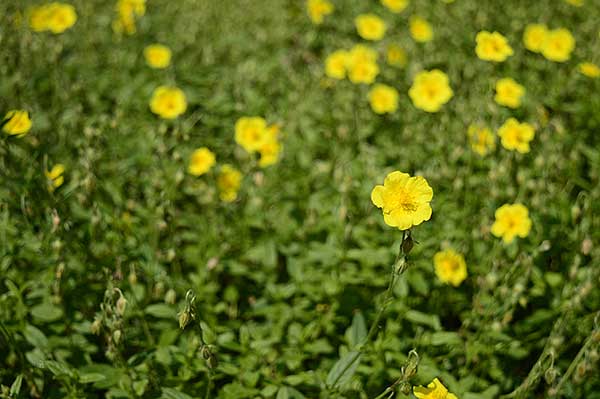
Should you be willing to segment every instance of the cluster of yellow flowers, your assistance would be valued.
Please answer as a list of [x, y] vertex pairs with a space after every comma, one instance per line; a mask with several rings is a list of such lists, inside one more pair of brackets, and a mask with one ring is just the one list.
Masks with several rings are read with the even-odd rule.
[[115, 8], [117, 16], [113, 22], [113, 31], [120, 33], [125, 33], [129, 35], [136, 33], [137, 29], [136, 21], [145, 14], [146, 8], [146, 0], [118, 0]]
[[[241, 172], [228, 163], [221, 166], [217, 178], [217, 187], [219, 190], [219, 196], [222, 201], [227, 202], [232, 202], [236, 200], [240, 186], [241, 186], [242, 176]], [[216, 156], [211, 150], [206, 147], [202, 147], [197, 149], [191, 154], [187, 172], [194, 176], [200, 176], [209, 172], [216, 163]]]
[[275, 124], [268, 126], [265, 119], [261, 117], [254, 116], [252, 117], [242, 117], [238, 119], [235, 125], [235, 139], [236, 143], [243, 147], [248, 153], [252, 154], [256, 152], [260, 153], [259, 166], [264, 167], [270, 166], [278, 161], [279, 156], [281, 149], [281, 145], [279, 141], [279, 126]]
[[329, 55], [325, 61], [325, 69], [326, 75], [334, 79], [342, 80], [347, 77], [353, 83], [358, 84], [362, 83], [367, 84], [372, 84], [379, 73], [379, 67], [377, 63], [377, 52], [369, 47], [361, 44], [357, 44], [350, 51], [342, 50], [338, 50]]
[[549, 30], [546, 25], [540, 24], [531, 24], [526, 27], [523, 36], [523, 42], [526, 48], [531, 51], [536, 53], [540, 53], [549, 60], [557, 62], [564, 62], [570, 59], [573, 50], [575, 46], [575, 40], [570, 31], [564, 28]]
[[326, 0], [307, 0], [307, 5], [308, 13], [310, 18], [313, 23], [318, 25], [323, 23], [324, 17], [330, 14], [334, 11], [334, 6], [330, 1]]
[[77, 14], [75, 9], [72, 5], [58, 2], [49, 3], [33, 7], [29, 11], [29, 25], [32, 30], [36, 32], [50, 31], [54, 34], [58, 34], [62, 33], [73, 26], [77, 20]]

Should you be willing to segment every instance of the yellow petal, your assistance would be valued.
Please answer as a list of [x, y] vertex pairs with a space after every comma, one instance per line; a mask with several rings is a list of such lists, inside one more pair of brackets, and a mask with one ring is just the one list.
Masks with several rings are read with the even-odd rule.
[[376, 185], [373, 189], [371, 193], [371, 200], [374, 205], [380, 208], [384, 207], [383, 206], [383, 193], [385, 190], [384, 186], [380, 185]]

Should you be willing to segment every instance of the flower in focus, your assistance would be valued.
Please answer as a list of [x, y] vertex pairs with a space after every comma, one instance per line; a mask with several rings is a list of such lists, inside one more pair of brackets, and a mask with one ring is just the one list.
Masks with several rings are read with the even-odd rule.
[[402, 47], [396, 44], [391, 44], [387, 46], [386, 56], [386, 60], [389, 65], [402, 68], [402, 67], [406, 66], [407, 58], [406, 53]]
[[494, 149], [495, 149], [495, 138], [489, 128], [481, 126], [475, 124], [471, 124], [469, 127], [467, 132], [470, 144], [472, 149], [481, 156], [483, 156]]
[[395, 88], [382, 84], [375, 84], [368, 94], [368, 97], [371, 107], [375, 113], [380, 114], [388, 113], [392, 113], [396, 111], [398, 107], [398, 93]]
[[509, 56], [513, 55], [513, 50], [504, 36], [497, 32], [491, 33], [487, 31], [480, 31], [476, 37], [476, 53], [479, 58], [486, 61], [502, 62], [506, 60]]
[[409, 90], [409, 95], [413, 103], [418, 108], [430, 112], [437, 112], [444, 104], [448, 102], [453, 95], [453, 91], [449, 85], [449, 81], [447, 75], [442, 71], [435, 69], [430, 71], [423, 71], [418, 73], [415, 77], [413, 84]]
[[564, 62], [569, 59], [575, 46], [575, 40], [569, 30], [562, 28], [549, 31], [543, 44], [541, 50], [542, 55], [549, 60], [557, 62]]
[[119, 33], [125, 33], [130, 35], [135, 33], [137, 29], [136, 24], [136, 19], [144, 15], [146, 10], [146, 0], [118, 0], [116, 6], [117, 17], [113, 24], [113, 29]]
[[165, 86], [159, 86], [153, 93], [150, 103], [150, 110], [164, 119], [173, 119], [184, 113], [187, 108], [187, 103], [185, 94], [180, 88]]
[[448, 390], [441, 382], [437, 377], [426, 387], [421, 386], [413, 387], [413, 392], [415, 396], [419, 399], [459, 399], [453, 394], [447, 391]]
[[323, 23], [324, 17], [330, 14], [334, 11], [334, 6], [330, 1], [326, 0], [307, 0], [307, 7], [309, 16], [312, 22], [318, 25]]
[[36, 32], [49, 31], [55, 34], [59, 34], [62, 33], [73, 26], [77, 20], [77, 16], [75, 8], [72, 5], [58, 2], [53, 2], [32, 8], [29, 17], [29, 24], [31, 29]]
[[64, 175], [65, 168], [63, 164], [55, 164], [50, 171], [45, 171], [45, 175], [48, 180], [48, 188], [50, 192], [52, 192], [63, 184], [64, 180]]
[[529, 50], [533, 52], [539, 53], [546, 39], [548, 32], [546, 25], [540, 24], [529, 24], [526, 28], [523, 35], [523, 40], [525, 47]]
[[4, 132], [10, 135], [25, 135], [31, 129], [32, 123], [28, 112], [24, 110], [10, 110], [5, 116], [3, 120], [0, 123]]
[[364, 83], [369, 84], [373, 83], [376, 77], [379, 73], [379, 68], [377, 64], [377, 53], [369, 47], [360, 44], [354, 46], [350, 51], [347, 59], [348, 77], [352, 83]]
[[491, 233], [497, 237], [502, 237], [503, 241], [508, 244], [513, 241], [516, 236], [523, 238], [527, 237], [530, 231], [532, 223], [529, 217], [528, 210], [524, 205], [518, 203], [516, 204], [507, 204], [503, 205], [495, 211], [495, 220], [491, 228]]
[[435, 272], [437, 276], [442, 283], [449, 283], [456, 287], [460, 285], [467, 277], [467, 267], [463, 255], [451, 249], [449, 249], [438, 252], [434, 255], [434, 262]]
[[206, 147], [202, 147], [197, 149], [192, 153], [188, 167], [188, 172], [194, 176], [198, 176], [202, 175], [206, 173], [215, 165], [216, 159], [214, 153]]
[[396, 171], [387, 175], [384, 181], [384, 185], [379, 185], [375, 186], [371, 193], [371, 199], [374, 205], [382, 209], [384, 220], [386, 224], [392, 227], [396, 227], [401, 230], [406, 230], [421, 223], [430, 219], [432, 212], [430, 202], [433, 196], [433, 190], [422, 176], [412, 177], [406, 173]]
[[579, 72], [588, 77], [592, 78], [596, 78], [600, 77], [600, 67], [597, 65], [593, 63], [589, 62], [583, 62], [578, 65], [578, 68]]
[[520, 106], [522, 97], [525, 93], [525, 88], [521, 85], [517, 83], [514, 79], [510, 78], [504, 78], [496, 81], [496, 94], [494, 99], [498, 104], [506, 106], [510, 108], [516, 108]]
[[535, 132], [534, 127], [528, 123], [525, 122], [521, 123], [514, 118], [510, 118], [498, 129], [498, 134], [501, 139], [502, 146], [509, 150], [515, 150], [521, 153], [526, 153], [530, 151], [529, 142], [534, 138]]
[[391, 11], [394, 13], [399, 13], [401, 12], [408, 6], [409, 0], [381, 0], [381, 3]]
[[265, 141], [267, 125], [265, 119], [261, 117], [240, 117], [235, 124], [235, 139], [236, 143], [243, 147], [247, 152], [252, 153], [258, 151]]
[[242, 176], [241, 172], [236, 169], [228, 164], [226, 164], [221, 167], [221, 169], [217, 178], [217, 186], [219, 190], [220, 194], [220, 199], [225, 202], [232, 202], [236, 200], [237, 196], [241, 183]]
[[332, 53], [326, 58], [325, 63], [325, 71], [326, 75], [332, 78], [340, 80], [345, 78], [346, 74], [346, 68], [348, 56], [348, 52], [344, 50], [337, 50]]
[[386, 29], [386, 25], [384, 21], [379, 17], [373, 14], [362, 14], [355, 18], [355, 25], [358, 33], [363, 39], [367, 40], [376, 41], [380, 40], [384, 37]]
[[433, 40], [433, 30], [430, 24], [424, 19], [418, 16], [412, 16], [409, 21], [409, 27], [410, 33], [413, 39], [418, 42], [427, 42]]
[[281, 145], [278, 138], [279, 134], [279, 125], [272, 125], [267, 127], [265, 131], [265, 136], [263, 142], [258, 151], [260, 152], [259, 166], [263, 168], [274, 164], [278, 161], [281, 150]]
[[167, 68], [170, 64], [172, 54], [170, 49], [166, 46], [159, 44], [148, 45], [144, 50], [144, 56], [147, 63], [150, 67], [157, 69], [162, 69]]

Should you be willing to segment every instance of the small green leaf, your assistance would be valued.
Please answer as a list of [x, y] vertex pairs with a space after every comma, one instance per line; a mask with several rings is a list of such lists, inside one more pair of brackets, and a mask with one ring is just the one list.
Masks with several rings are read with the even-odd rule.
[[146, 307], [145, 313], [157, 318], [176, 319], [176, 313], [175, 309], [170, 306], [166, 304], [162, 304], [153, 304]]
[[354, 374], [360, 362], [361, 356], [360, 352], [356, 351], [352, 351], [345, 355], [336, 362], [330, 371], [327, 377], [326, 384], [332, 388], [342, 386], [348, 383]]
[[355, 347], [361, 344], [365, 339], [367, 335], [367, 330], [365, 321], [364, 317], [361, 312], [358, 312], [354, 315], [352, 324], [348, 331], [346, 335], [349, 343], [350, 347]]

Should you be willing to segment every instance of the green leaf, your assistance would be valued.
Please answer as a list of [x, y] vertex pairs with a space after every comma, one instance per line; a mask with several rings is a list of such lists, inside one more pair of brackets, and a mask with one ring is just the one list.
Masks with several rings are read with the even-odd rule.
[[200, 324], [202, 331], [202, 338], [205, 343], [209, 345], [213, 345], [216, 341], [216, 336], [214, 332], [209, 326], [209, 325], [204, 322], [200, 322]]
[[282, 386], [279, 390], [276, 399], [305, 399], [305, 396], [301, 393], [295, 389], [290, 387]]
[[347, 330], [346, 336], [350, 347], [355, 347], [362, 343], [365, 339], [367, 335], [367, 330], [365, 321], [364, 317], [361, 312], [358, 312], [354, 315], [351, 327]]
[[348, 383], [356, 371], [361, 359], [361, 353], [357, 351], [352, 351], [345, 355], [336, 362], [330, 371], [327, 377], [326, 384], [331, 388], [343, 386]]
[[175, 309], [168, 305], [159, 303], [160, 304], [153, 304], [146, 307], [145, 313], [157, 318], [176, 319], [176, 313]]
[[90, 383], [94, 383], [100, 381], [107, 379], [106, 378], [103, 374], [97, 373], [87, 373], [79, 376], [79, 382], [85, 384]]
[[463, 343], [462, 339], [458, 333], [452, 332], [440, 331], [432, 333], [430, 337], [430, 341], [431, 345], [437, 346], [444, 345], [462, 345]]
[[192, 399], [192, 397], [177, 390], [172, 388], [162, 388], [162, 394], [161, 399]]
[[438, 331], [441, 330], [441, 323], [437, 315], [431, 315], [427, 314], [414, 310], [409, 310], [404, 315], [405, 319], [409, 321], [414, 323], [421, 324], [429, 326]]
[[44, 302], [31, 308], [31, 313], [34, 318], [38, 319], [43, 322], [51, 322], [60, 319], [63, 315], [63, 310], [60, 308], [48, 302]]
[[27, 324], [25, 328], [23, 333], [26, 340], [32, 345], [37, 348], [44, 350], [48, 349], [48, 340], [42, 331], [37, 328], [33, 325]]
[[17, 397], [20, 392], [23, 378], [22, 374], [19, 374], [11, 386], [10, 391], [10, 396], [15, 397]]

